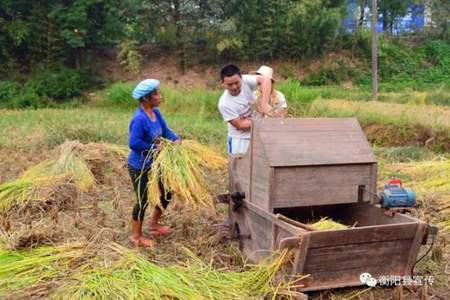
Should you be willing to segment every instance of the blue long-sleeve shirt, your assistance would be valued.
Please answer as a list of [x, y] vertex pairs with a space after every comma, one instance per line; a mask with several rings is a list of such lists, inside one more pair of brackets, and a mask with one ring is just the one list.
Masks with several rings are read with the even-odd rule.
[[156, 108], [152, 108], [156, 116], [156, 120], [153, 122], [141, 107], [139, 107], [134, 114], [129, 127], [129, 146], [131, 151], [128, 157], [128, 164], [135, 169], [139, 170], [150, 167], [152, 162], [152, 158], [147, 156], [148, 152], [156, 147], [155, 141], [156, 143], [157, 138], [162, 137], [174, 141], [180, 138], [167, 126], [167, 125], [159, 110]]

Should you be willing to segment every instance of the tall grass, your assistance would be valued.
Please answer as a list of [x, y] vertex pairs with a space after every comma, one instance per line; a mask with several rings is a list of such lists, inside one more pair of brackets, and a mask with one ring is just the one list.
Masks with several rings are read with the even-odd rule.
[[[391, 146], [400, 146], [406, 140], [409, 144], [417, 138], [416, 126], [432, 133], [424, 140], [433, 136], [435, 131], [448, 132], [450, 115], [447, 106], [427, 105], [423, 92], [411, 91], [404, 93], [392, 93], [395, 97], [388, 101], [406, 102], [402, 104], [367, 101], [368, 91], [357, 87], [346, 88], [333, 86], [325, 87], [303, 87], [296, 81], [291, 80], [278, 83], [276, 87], [287, 95], [289, 116], [338, 117], [356, 116], [363, 126], [374, 124], [382, 126], [391, 126], [395, 131], [395, 138], [390, 138], [388, 132], [374, 133], [380, 137], [371, 139], [380, 145]], [[82, 142], [105, 142], [121, 144], [127, 144], [129, 122], [138, 104], [130, 95], [135, 83], [117, 83], [100, 93], [96, 104], [73, 109], [49, 109], [20, 111], [8, 110], [0, 110], [0, 145], [8, 147], [27, 148], [35, 148], [44, 146], [53, 147], [67, 140], [78, 140]], [[226, 140], [226, 124], [222, 120], [217, 108], [217, 103], [222, 90], [204, 90], [196, 89], [190, 90], [174, 89], [162, 86], [162, 94], [164, 99], [160, 108], [170, 127], [184, 138], [195, 139], [203, 143], [221, 145], [224, 152]], [[442, 140], [438, 143], [448, 143], [448, 135], [438, 133]], [[404, 101], [402, 97], [410, 99], [410, 95], [416, 95], [417, 100]]]
[[[56, 109], [30, 110], [19, 111], [9, 110], [0, 111], [0, 146], [23, 149], [34, 149], [42, 147], [53, 147], [67, 140], [77, 140], [84, 143], [91, 142], [106, 142], [124, 145], [128, 143], [128, 128], [134, 109], [138, 106], [128, 108], [86, 107], [68, 110]], [[192, 115], [182, 112], [169, 112], [163, 106], [161, 110], [169, 126], [184, 138], [196, 139], [203, 143], [226, 145], [226, 124], [218, 118], [211, 119], [196, 115]]]
[[[347, 86], [347, 87], [335, 85], [325, 86], [304, 86], [297, 80], [290, 79], [277, 84], [276, 88], [285, 94], [289, 102], [309, 103], [317, 99], [335, 99], [361, 101], [371, 101], [371, 92], [369, 88], [365, 86]], [[404, 104], [445, 105], [450, 105], [450, 86], [445, 84], [431, 85], [421, 88], [405, 87], [401, 89], [391, 85], [384, 84], [379, 93], [379, 102], [399, 103]]]
[[348, 117], [357, 116], [359, 121], [364, 124], [374, 123], [379, 124], [392, 124], [402, 126], [413, 126], [417, 125], [434, 130], [442, 130], [450, 132], [450, 110], [444, 107], [421, 105], [414, 105], [388, 104], [377, 102], [370, 102], [364, 103], [355, 101], [323, 100], [318, 100], [312, 103], [311, 112], [316, 116], [339, 117]]

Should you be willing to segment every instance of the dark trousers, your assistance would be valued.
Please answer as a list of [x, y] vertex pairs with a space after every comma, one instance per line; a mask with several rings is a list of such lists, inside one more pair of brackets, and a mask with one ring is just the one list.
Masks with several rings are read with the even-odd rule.
[[[143, 221], [146, 209], [148, 205], [148, 177], [150, 169], [138, 170], [130, 166], [128, 166], [130, 177], [132, 181], [133, 187], [137, 197], [137, 202], [134, 207], [132, 214], [133, 220], [138, 221]], [[170, 192], [165, 192], [165, 189], [161, 181], [159, 181], [159, 186], [161, 194], [160, 201], [162, 208], [165, 209], [171, 201], [172, 195]]]

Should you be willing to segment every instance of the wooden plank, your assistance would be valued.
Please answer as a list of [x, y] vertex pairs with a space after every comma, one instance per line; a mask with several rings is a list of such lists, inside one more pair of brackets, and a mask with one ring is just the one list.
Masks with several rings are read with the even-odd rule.
[[253, 143], [255, 151], [253, 158], [252, 165], [252, 179], [251, 183], [252, 195], [250, 199], [250, 202], [254, 203], [260, 207], [268, 211], [270, 205], [269, 201], [270, 183], [270, 169], [268, 165], [266, 156], [259, 136], [255, 136]]
[[[281, 241], [294, 237], [291, 232], [288, 231], [279, 226], [274, 223], [274, 224], [276, 228], [276, 234], [273, 239], [273, 245], [272, 250], [275, 250], [279, 249], [279, 248]], [[298, 246], [298, 245], [299, 244], [295, 245]]]
[[231, 192], [237, 191], [237, 187], [246, 194], [246, 197], [249, 197], [249, 192], [250, 184], [249, 177], [250, 173], [249, 172], [249, 168], [250, 162], [248, 157], [244, 155], [233, 155], [229, 157], [229, 188]]
[[279, 227], [276, 224], [272, 223], [272, 240], [271, 249], [274, 250], [276, 246], [276, 241], [278, 237], [279, 239], [279, 229], [278, 231]]
[[316, 272], [309, 277], [300, 282], [305, 286], [299, 289], [299, 290], [303, 292], [337, 288], [353, 286], [361, 286], [362, 284], [359, 279], [359, 275], [366, 272], [377, 278], [380, 276], [408, 275], [399, 270], [395, 269], [386, 269], [384, 265], [380, 265], [375, 267], [359, 267], [351, 269], [344, 270], [331, 272], [329, 271], [320, 272]]
[[277, 227], [276, 231], [279, 238], [298, 235], [298, 234], [303, 231], [277, 219], [271, 214], [263, 210], [251, 203], [244, 200], [243, 206], [237, 211], [230, 211], [230, 218], [232, 222], [238, 222], [238, 224], [241, 229], [241, 233], [245, 235], [250, 234], [250, 239], [241, 239], [242, 250], [245, 256], [249, 258], [252, 262], [257, 262], [272, 253], [274, 241], [273, 231], [275, 226]]
[[288, 118], [286, 119], [265, 119], [260, 122], [255, 122], [254, 127], [261, 131], [267, 131], [269, 130], [274, 131], [280, 128], [286, 127], [287, 128], [297, 128], [301, 129], [306, 128], [313, 126], [315, 128], [325, 127], [326, 128], [361, 128], [356, 118]]
[[323, 186], [332, 185], [341, 185], [350, 182], [357, 185], [365, 184], [367, 185], [371, 184], [371, 164], [362, 164], [360, 165], [336, 166], [304, 167], [294, 167], [284, 168], [280, 167], [275, 169], [275, 181], [277, 189], [282, 184], [285, 186], [314, 184]]
[[382, 265], [388, 269], [400, 267], [405, 265], [407, 261], [406, 253], [407, 253], [412, 244], [412, 240], [393, 240], [391, 241], [380, 241], [365, 243], [343, 245], [326, 247], [313, 249], [309, 249], [305, 271], [306, 272], [314, 274], [317, 272], [331, 272], [362, 267], [370, 268]]
[[[371, 150], [366, 148], [362, 148], [356, 143], [348, 143], [344, 145], [336, 143], [312, 143], [308, 145], [304, 144], [283, 144], [273, 145], [270, 149], [266, 148], [269, 165], [274, 167], [291, 166], [325, 165], [359, 164], [368, 163], [375, 163], [376, 159]], [[339, 148], [339, 152], [335, 150]]]
[[[343, 203], [352, 203], [357, 202], [358, 198], [358, 191], [357, 187], [351, 186], [328, 186], [321, 189], [317, 188], [310, 188], [306, 191], [302, 191], [294, 190], [290, 198], [280, 196], [276, 196], [276, 200], [271, 203], [274, 209], [278, 208], [291, 207], [305, 206], [320, 205], [326, 205], [332, 203], [336, 204]], [[334, 195], [332, 196], [324, 197], [320, 194], [320, 191], [327, 195]]]
[[265, 160], [259, 159], [255, 159], [253, 163], [254, 165], [252, 173], [253, 173], [251, 187], [252, 185], [252, 195], [249, 201], [258, 205], [258, 206], [267, 210], [270, 206], [269, 201], [269, 185], [270, 175], [269, 177], [270, 169]]
[[[282, 143], [288, 145], [304, 144], [306, 138], [308, 142], [318, 143], [316, 142], [333, 143], [331, 144], [347, 142], [352, 143], [362, 143], [366, 141], [365, 136], [361, 132], [357, 131], [340, 131], [337, 135], [336, 131], [321, 131], [319, 135], [316, 131], [298, 132], [294, 132], [284, 131], [279, 133], [267, 132], [260, 132], [259, 135], [264, 142], [265, 146]], [[286, 139], [287, 136], [290, 139]]]
[[427, 231], [427, 224], [423, 222], [420, 222], [417, 229], [416, 234], [413, 241], [408, 253], [408, 258], [407, 262], [405, 266], [405, 273], [410, 273], [417, 259], [417, 256], [423, 239]]
[[268, 183], [269, 181], [268, 192], [268, 211], [272, 213], [273, 211], [273, 199], [275, 199], [274, 196], [276, 183], [275, 182], [275, 169], [271, 167], [270, 168], [269, 172], [269, 176]]
[[375, 203], [379, 200], [375, 197], [377, 190], [377, 173], [378, 169], [377, 167], [377, 163], [373, 163], [375, 164], [372, 164], [371, 175], [371, 182], [369, 186], [366, 186], [366, 190], [367, 189], [369, 193], [366, 192], [366, 194], [370, 194], [368, 196], [370, 202], [373, 203]]
[[253, 168], [254, 164], [253, 162], [255, 154], [255, 151], [257, 154], [258, 150], [258, 145], [260, 146], [256, 140], [260, 136], [255, 136], [255, 133], [253, 125], [254, 122], [252, 122], [251, 131], [251, 138], [248, 152], [250, 153], [249, 166], [249, 182], [248, 197], [249, 201], [252, 201], [253, 185], [252, 174], [253, 176]]
[[309, 247], [310, 235], [308, 234], [304, 234], [300, 236], [301, 238], [297, 251], [296, 251], [293, 264], [292, 275], [301, 274], [305, 274], [305, 266], [308, 254], [309, 254]]
[[418, 224], [416, 223], [405, 223], [401, 224], [379, 225], [351, 228], [339, 230], [321, 231], [317, 231], [311, 232], [310, 248], [315, 248], [337, 246], [341, 245], [358, 244], [382, 241], [386, 241], [404, 239], [412, 239], [415, 237]]
[[266, 211], [255, 205], [254, 204], [247, 201], [243, 201], [243, 207], [248, 209], [252, 211], [266, 219], [270, 220], [273, 223], [294, 235], [294, 236], [303, 232], [305, 231], [301, 229], [292, 225], [277, 219], [274, 214]]
[[[358, 201], [358, 186], [363, 185], [368, 186], [372, 183], [371, 172], [372, 168], [370, 164], [365, 165], [339, 166], [304, 167], [293, 168], [275, 168], [275, 187], [273, 192], [272, 201], [273, 208], [331, 204], [336, 203], [350, 203]], [[369, 193], [363, 196], [366, 201], [369, 199]]]

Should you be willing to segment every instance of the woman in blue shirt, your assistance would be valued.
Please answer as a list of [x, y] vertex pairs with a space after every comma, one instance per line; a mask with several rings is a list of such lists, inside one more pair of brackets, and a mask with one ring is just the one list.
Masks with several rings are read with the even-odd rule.
[[[153, 162], [152, 150], [158, 149], [158, 139], [161, 137], [177, 142], [182, 142], [179, 138], [167, 125], [158, 108], [162, 98], [159, 89], [160, 82], [155, 79], [146, 79], [138, 84], [133, 91], [132, 95], [134, 99], [139, 100], [139, 105], [130, 123], [129, 130], [129, 146], [131, 150], [128, 159], [128, 166], [129, 172], [137, 198], [137, 202], [133, 208], [132, 219], [132, 234], [130, 240], [135, 246], [151, 247], [153, 242], [149, 239], [144, 237], [142, 233], [142, 224], [144, 217], [145, 211], [148, 205], [147, 196], [148, 173], [151, 168], [152, 160]], [[157, 234], [164, 235], [171, 232], [171, 228], [158, 224], [162, 214], [162, 209], [166, 208], [171, 198], [170, 192], [166, 192], [160, 181], [161, 197], [161, 205], [155, 207], [151, 215], [150, 230], [151, 234]]]

